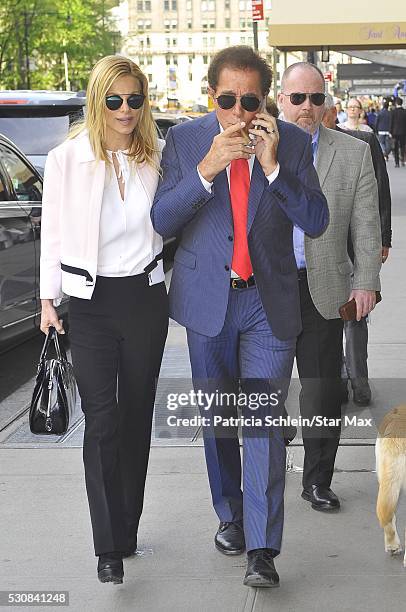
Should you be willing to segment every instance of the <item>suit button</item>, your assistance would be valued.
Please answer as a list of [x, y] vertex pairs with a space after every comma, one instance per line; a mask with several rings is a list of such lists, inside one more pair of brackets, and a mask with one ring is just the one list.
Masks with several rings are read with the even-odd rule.
[[231, 268], [227, 265], [224, 266], [226, 271], [229, 271], [230, 269]]
[[233, 236], [229, 235], [228, 238], [229, 241], [233, 241]]

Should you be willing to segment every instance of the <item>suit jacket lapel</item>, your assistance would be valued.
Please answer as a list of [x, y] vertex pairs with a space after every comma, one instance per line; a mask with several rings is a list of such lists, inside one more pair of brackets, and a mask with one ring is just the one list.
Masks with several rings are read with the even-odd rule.
[[266, 178], [265, 177], [261, 166], [258, 160], [255, 157], [250, 183], [249, 199], [248, 210], [248, 214], [247, 233], [249, 233], [251, 227], [261, 199], [264, 191]]
[[320, 125], [319, 139], [316, 163], [316, 168], [321, 188], [322, 188], [335, 154], [335, 150], [334, 139], [329, 135], [329, 130]]

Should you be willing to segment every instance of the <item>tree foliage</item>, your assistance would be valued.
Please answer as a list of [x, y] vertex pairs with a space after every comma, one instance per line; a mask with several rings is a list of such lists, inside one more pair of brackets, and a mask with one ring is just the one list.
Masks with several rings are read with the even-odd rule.
[[120, 51], [120, 36], [116, 29], [110, 10], [118, 4], [118, 0], [0, 0], [0, 89], [65, 89], [64, 53], [67, 57], [69, 81], [73, 90], [85, 89], [91, 68], [100, 57]]

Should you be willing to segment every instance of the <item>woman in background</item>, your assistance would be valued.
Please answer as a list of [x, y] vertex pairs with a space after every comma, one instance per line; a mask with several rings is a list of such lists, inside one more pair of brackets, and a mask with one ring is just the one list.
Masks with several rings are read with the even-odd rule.
[[347, 105], [347, 120], [339, 124], [342, 129], [350, 130], [367, 131], [372, 132], [373, 130], [365, 123], [361, 119], [363, 112], [363, 108], [361, 103], [359, 99], [355, 98], [350, 98]]
[[123, 559], [136, 551], [138, 525], [143, 506], [144, 488], [149, 453], [156, 380], [159, 373], [168, 324], [168, 308], [162, 261], [162, 238], [154, 231], [150, 219], [150, 210], [158, 182], [161, 147], [148, 101], [148, 80], [135, 63], [121, 56], [107, 56], [97, 62], [91, 73], [87, 93], [86, 119], [72, 133], [69, 139], [49, 153], [44, 176], [40, 288], [42, 305], [41, 328], [45, 334], [51, 326], [64, 333], [55, 308], [64, 293], [70, 296], [69, 312], [72, 359], [85, 417], [83, 456], [95, 551], [98, 558], [98, 577], [101, 582], [121, 583], [123, 579]]

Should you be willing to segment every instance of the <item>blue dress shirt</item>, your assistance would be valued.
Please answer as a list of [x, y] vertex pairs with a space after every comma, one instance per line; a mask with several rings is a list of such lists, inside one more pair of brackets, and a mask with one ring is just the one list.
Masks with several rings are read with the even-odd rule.
[[[306, 268], [306, 264], [304, 248], [304, 233], [302, 229], [294, 225], [293, 232], [293, 237], [294, 253], [298, 269]], [[317, 156], [318, 145], [319, 139], [319, 128], [312, 137], [313, 163], [315, 164]]]

